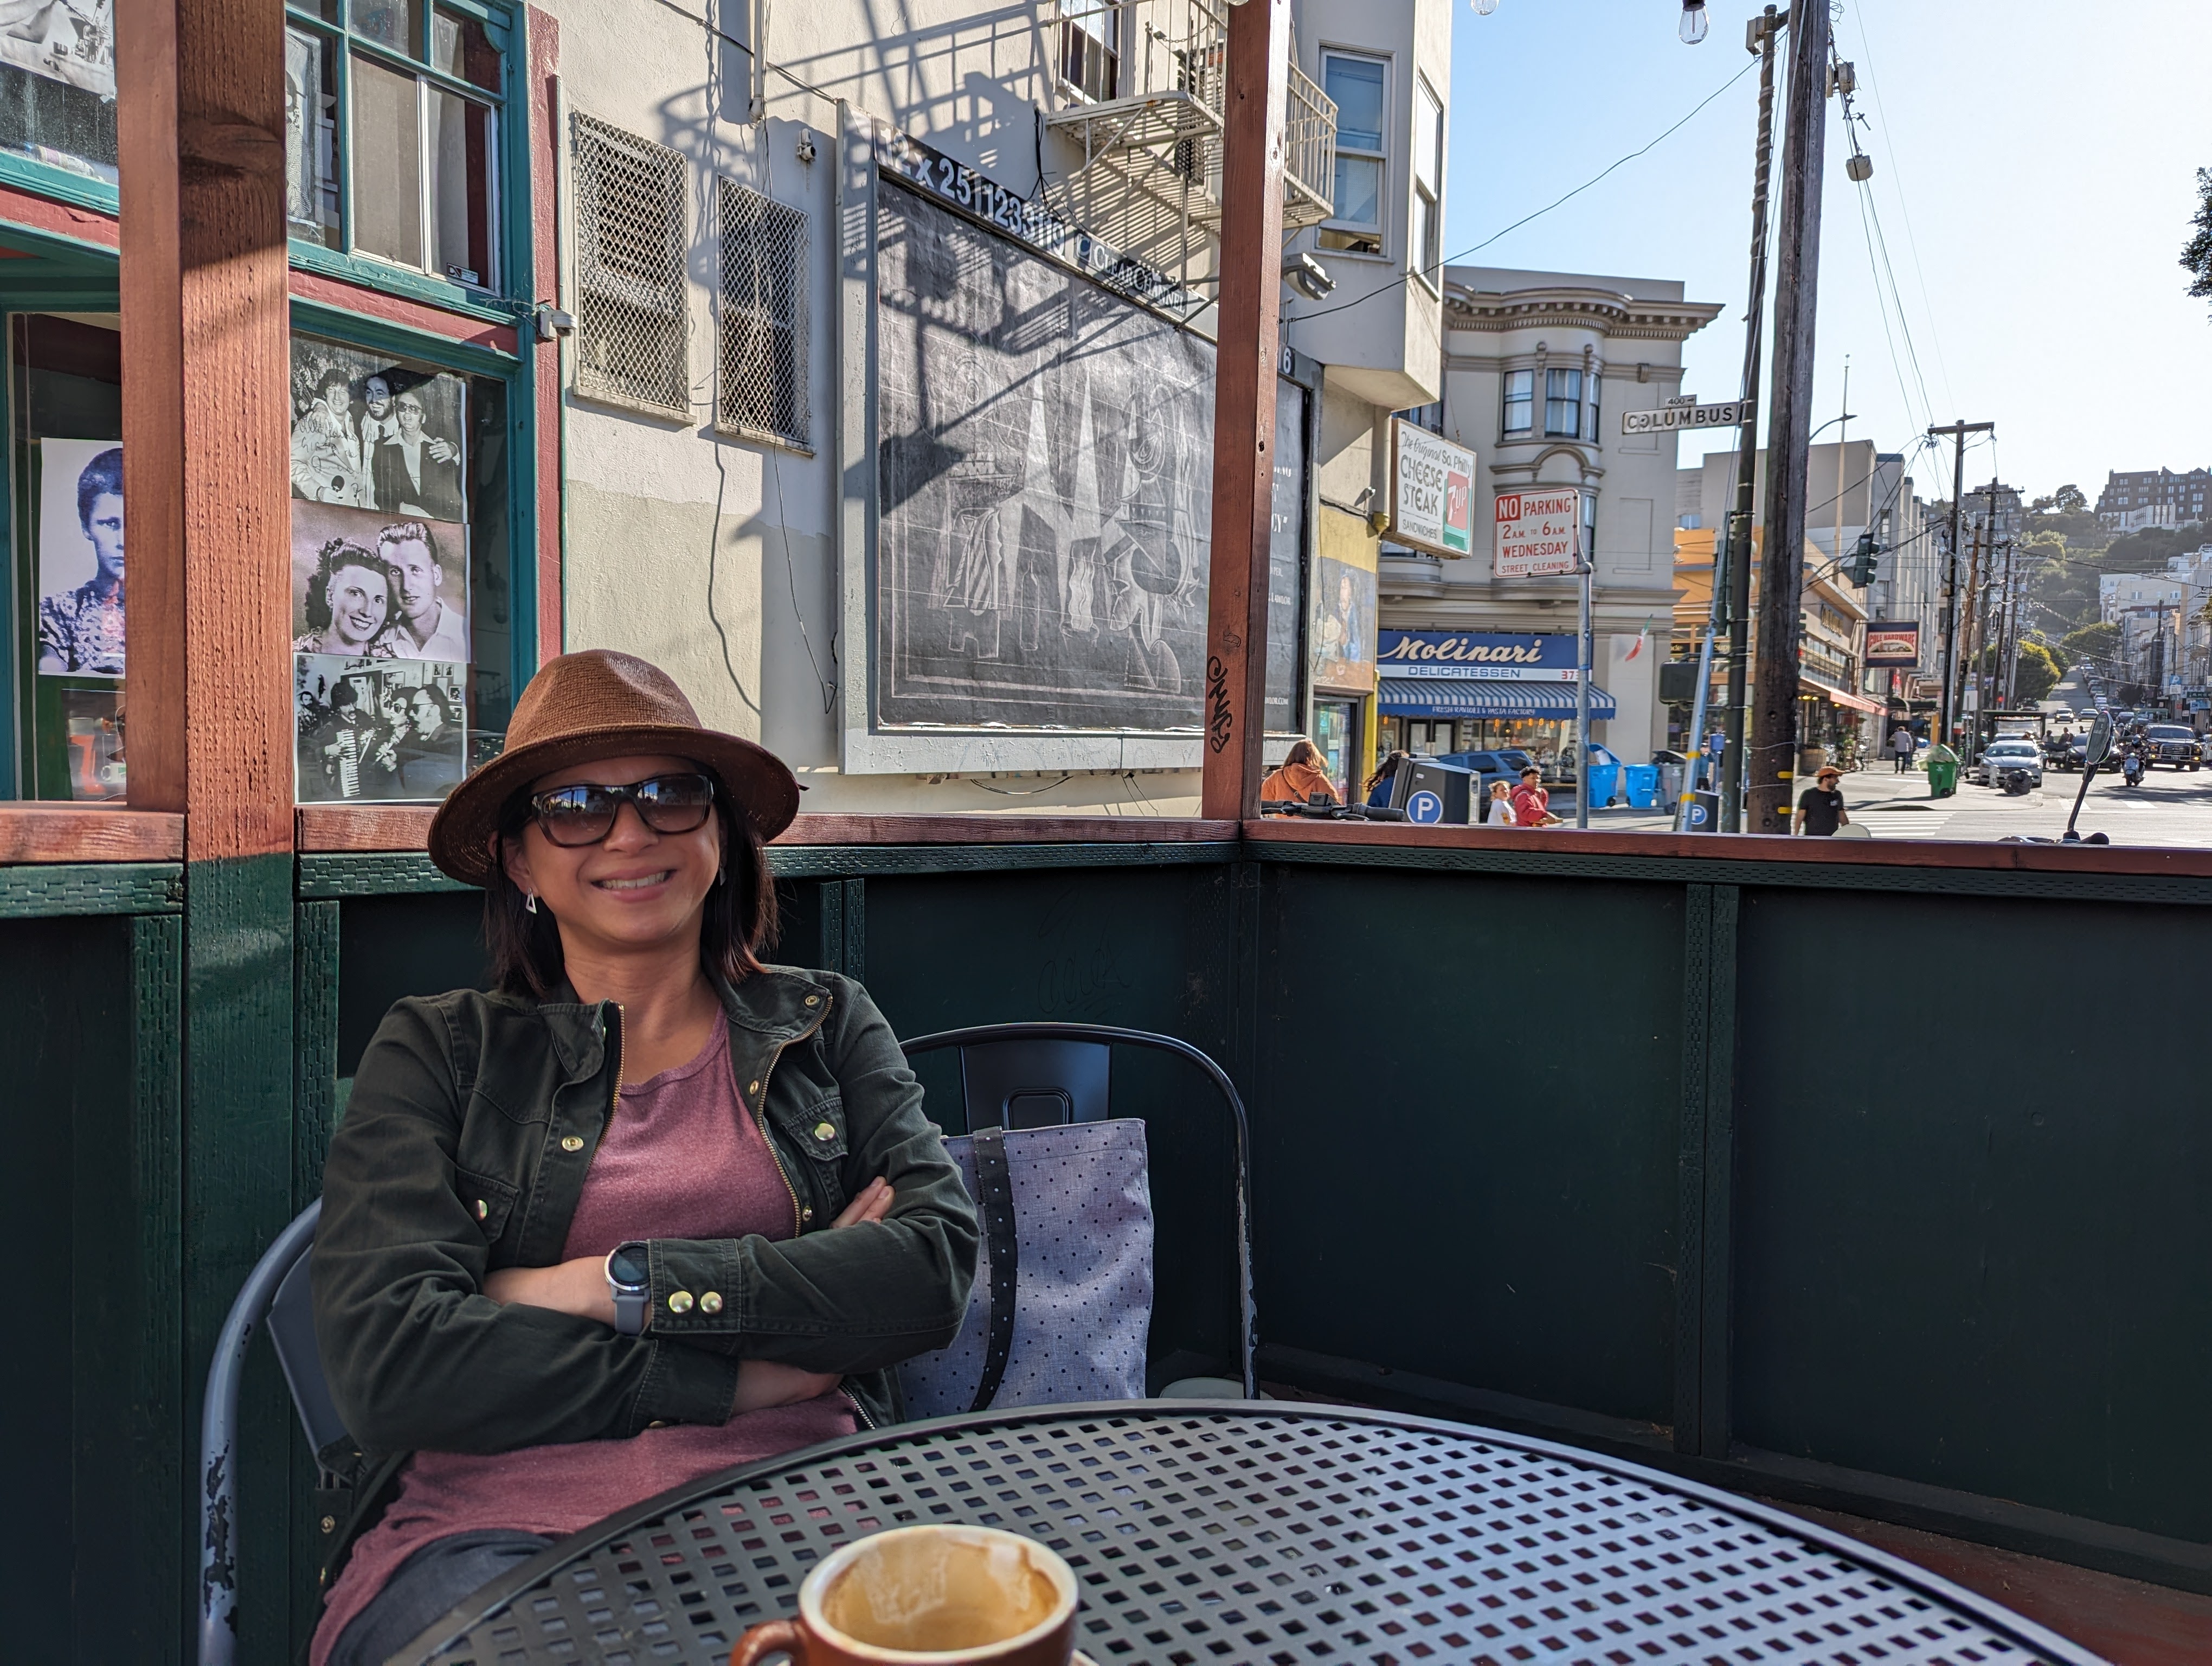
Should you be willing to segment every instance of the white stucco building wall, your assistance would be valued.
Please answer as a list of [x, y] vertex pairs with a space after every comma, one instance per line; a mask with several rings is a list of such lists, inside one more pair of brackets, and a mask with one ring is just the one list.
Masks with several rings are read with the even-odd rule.
[[[871, 119], [924, 141], [1017, 194], [1073, 207], [1082, 155], [1047, 119], [1080, 98], [1055, 72], [1062, 12], [1045, 3], [1009, 9], [920, 0], [890, 17], [855, 0], [774, 7], [726, 0], [550, 0], [544, 8], [557, 22], [563, 123], [580, 113], [677, 152], [685, 162], [690, 413], [658, 416], [562, 390], [563, 647], [617, 646], [664, 664], [714, 725], [761, 739], [788, 760], [807, 787], [808, 811], [1088, 810], [1141, 814], [1194, 812], [1196, 764], [1132, 775], [1066, 767], [1049, 743], [994, 748], [1024, 767], [968, 773], [848, 774], [840, 709], [848, 686], [869, 674], [869, 651], [842, 626], [840, 514], [846, 495], [835, 439], [850, 379], [839, 360], [836, 210], [840, 131]], [[810, 444], [778, 446], [716, 430], [717, 178], [803, 211], [808, 232], [809, 328], [805, 352]], [[1373, 479], [1372, 438], [1392, 406], [1435, 398], [1441, 308], [1432, 286], [1405, 281], [1416, 179], [1409, 159], [1393, 153], [1386, 252], [1376, 260], [1324, 252], [1345, 295], [1374, 295], [1328, 329], [1289, 319], [1285, 340], [1328, 365], [1322, 465]], [[1358, 50], [1391, 64], [1390, 147], [1411, 145], [1419, 87], [1437, 100], [1437, 138], [1448, 108], [1450, 14], [1448, 0], [1303, 0], [1293, 18], [1300, 64], [1319, 79], [1325, 45]], [[1213, 275], [1214, 247], [1203, 225], [1145, 250], [1200, 284]], [[1147, 15], [1181, 36], [1186, 7], [1151, 0], [1120, 17], [1124, 41], [1145, 41]], [[563, 182], [563, 236], [573, 239], [574, 202]]]

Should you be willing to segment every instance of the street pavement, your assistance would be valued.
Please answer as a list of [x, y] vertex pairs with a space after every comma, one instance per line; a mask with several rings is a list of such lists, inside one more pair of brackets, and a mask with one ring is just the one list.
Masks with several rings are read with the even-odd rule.
[[[2057, 837], [2063, 831], [2082, 778], [2077, 774], [2046, 773], [2045, 787], [2018, 797], [1962, 781], [1953, 797], [1930, 800], [1926, 775], [1917, 769], [1899, 775], [1885, 763], [1843, 776], [1847, 815], [1876, 840], [1996, 841], [2009, 836]], [[2126, 787], [2117, 775], [2100, 772], [2092, 781], [2075, 827], [2082, 836], [2102, 830], [2115, 846], [2212, 847], [2212, 769], [2194, 771], [2159, 769], [2137, 788]], [[1672, 827], [1670, 814], [1608, 809], [1593, 812], [1594, 831], [1665, 831]]]

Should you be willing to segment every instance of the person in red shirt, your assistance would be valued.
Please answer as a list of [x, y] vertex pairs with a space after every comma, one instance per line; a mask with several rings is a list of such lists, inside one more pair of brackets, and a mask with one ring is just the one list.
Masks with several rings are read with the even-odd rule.
[[1558, 824], [1559, 819], [1548, 812], [1548, 793], [1541, 785], [1540, 771], [1534, 765], [1522, 770], [1519, 786], [1511, 795], [1515, 826], [1530, 828]]

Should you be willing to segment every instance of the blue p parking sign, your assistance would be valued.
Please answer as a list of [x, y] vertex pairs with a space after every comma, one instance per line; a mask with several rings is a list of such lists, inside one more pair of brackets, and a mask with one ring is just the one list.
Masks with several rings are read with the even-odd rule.
[[1440, 796], [1432, 791], [1422, 789], [1416, 791], [1409, 796], [1405, 807], [1408, 822], [1421, 824], [1440, 824], [1443, 815], [1443, 804]]

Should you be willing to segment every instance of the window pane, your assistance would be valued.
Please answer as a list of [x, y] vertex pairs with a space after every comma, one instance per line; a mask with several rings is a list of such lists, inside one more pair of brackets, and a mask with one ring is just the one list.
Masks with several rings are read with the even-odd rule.
[[417, 104], [417, 82], [413, 76], [395, 74], [356, 54], [352, 73], [351, 170], [356, 247], [418, 269], [423, 264], [421, 193], [422, 161]]
[[490, 92], [501, 91], [501, 52], [491, 41], [479, 20], [459, 16], [440, 10], [433, 18], [430, 61], [434, 68]]
[[421, 0], [354, 0], [351, 8], [352, 27], [357, 35], [413, 56], [418, 52], [421, 36]]
[[1435, 258], [1432, 246], [1434, 229], [1434, 206], [1426, 192], [1417, 190], [1413, 196], [1410, 240], [1411, 268], [1432, 283], [1437, 276], [1433, 269]]
[[1325, 90], [1338, 106], [1337, 143], [1340, 149], [1378, 151], [1384, 149], [1384, 64], [1379, 60], [1332, 55], [1324, 58]]
[[287, 182], [288, 221], [291, 235], [335, 247], [340, 244], [336, 161], [337, 85], [335, 49], [328, 43], [295, 31], [286, 32]]
[[1335, 161], [1334, 206], [1335, 220], [1352, 224], [1373, 227], [1380, 226], [1383, 163], [1373, 160], [1347, 156], [1340, 152]]
[[492, 164], [495, 118], [489, 108], [458, 95], [433, 88], [429, 93], [432, 233], [431, 268], [456, 282], [492, 288], [496, 283]]
[[1417, 181], [1428, 187], [1432, 194], [1440, 195], [1442, 129], [1442, 111], [1434, 93], [1425, 84], [1418, 84], [1413, 111], [1413, 162]]

